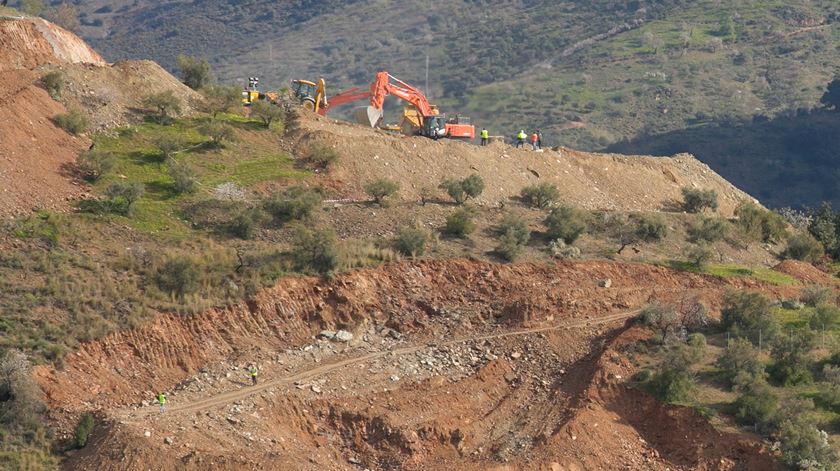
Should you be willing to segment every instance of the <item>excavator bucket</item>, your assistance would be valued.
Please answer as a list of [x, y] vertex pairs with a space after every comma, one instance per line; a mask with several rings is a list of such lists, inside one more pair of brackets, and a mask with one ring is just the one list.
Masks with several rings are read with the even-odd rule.
[[357, 123], [373, 127], [377, 126], [383, 117], [383, 111], [372, 106], [367, 106], [363, 107], [358, 107], [354, 109], [354, 116]]

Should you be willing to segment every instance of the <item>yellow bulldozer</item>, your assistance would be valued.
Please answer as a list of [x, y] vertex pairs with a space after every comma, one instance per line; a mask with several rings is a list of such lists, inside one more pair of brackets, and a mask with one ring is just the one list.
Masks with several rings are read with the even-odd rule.
[[317, 83], [311, 81], [300, 79], [291, 80], [291, 87], [294, 95], [306, 109], [319, 113], [321, 109], [327, 107], [326, 86], [324, 78], [320, 78]]

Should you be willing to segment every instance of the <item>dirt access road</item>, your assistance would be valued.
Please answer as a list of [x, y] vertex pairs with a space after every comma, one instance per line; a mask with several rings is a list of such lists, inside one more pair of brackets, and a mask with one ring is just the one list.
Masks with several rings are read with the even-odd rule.
[[[552, 264], [497, 265], [469, 260], [405, 262], [346, 274], [329, 280], [289, 279], [245, 305], [193, 316], [163, 316], [148, 325], [92, 342], [66, 358], [62, 371], [39, 370], [38, 375], [48, 395], [58, 429], [69, 436], [80, 412], [95, 411], [98, 425], [89, 445], [66, 460], [65, 469], [263, 469], [320, 470], [463, 469], [467, 470], [698, 469], [774, 469], [775, 464], [753, 437], [717, 431], [692, 409], [665, 406], [625, 384], [635, 370], [627, 347], [647, 334], [620, 322], [649, 300], [678, 300], [687, 295], [700, 296], [714, 309], [722, 292], [731, 287], [757, 289], [778, 297], [794, 289], [761, 285], [751, 280], [725, 280], [644, 265], [594, 261]], [[354, 337], [346, 343], [318, 336], [320, 330], [348, 329]], [[167, 391], [170, 409], [161, 415], [152, 401], [157, 391]], [[252, 388], [245, 368], [256, 363], [264, 382]], [[613, 282], [609, 289], [598, 285], [607, 277]]]

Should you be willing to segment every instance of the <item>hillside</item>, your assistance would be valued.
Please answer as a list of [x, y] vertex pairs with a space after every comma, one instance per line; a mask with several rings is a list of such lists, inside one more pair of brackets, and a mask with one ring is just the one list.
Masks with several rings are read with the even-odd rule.
[[[810, 459], [829, 469], [840, 460], [840, 280], [825, 247], [688, 154], [660, 157], [591, 153], [558, 146], [538, 151], [398, 135], [312, 114], [283, 94], [277, 106], [246, 108], [200, 96], [149, 60], [104, 64], [83, 41], [51, 24], [13, 14], [0, 18], [0, 44], [7, 45], [0, 96], [11, 123], [0, 136], [2, 164], [13, 198], [2, 196], [0, 232], [0, 469], [211, 469], [468, 470], [692, 469], [774, 470]], [[73, 109], [91, 124], [74, 130], [53, 114]], [[171, 111], [146, 101], [161, 92]], [[833, 220], [821, 220], [821, 234], [836, 229]]]
[[[83, 32], [109, 59], [151, 57], [174, 71], [178, 53], [208, 58], [224, 82], [258, 75], [269, 88], [283, 86], [292, 78], [325, 76], [333, 90], [369, 84], [375, 71], [383, 69], [421, 87], [425, 82], [425, 57], [430, 56], [429, 93], [446, 111], [464, 113], [496, 134], [511, 135], [521, 128], [542, 128], [547, 142], [584, 150], [602, 150], [615, 143], [677, 132], [697, 125], [719, 125], [727, 128], [742, 122], [795, 115], [797, 110], [814, 108], [837, 68], [836, 51], [840, 43], [836, 2], [828, 0], [783, 2], [775, 0], [718, 2], [709, 0], [616, 2], [610, 1], [584, 2], [531, 0], [512, 2], [460, 0], [431, 5], [419, 0], [404, 2], [270, 2], [255, 0], [234, 5], [223, 2], [92, 1], [80, 6], [85, 24]], [[772, 201], [773, 206], [811, 205], [825, 196], [803, 181], [795, 190]], [[733, 182], [739, 185], [772, 186], [776, 170], [754, 164], [750, 176]], [[694, 153], [720, 173], [727, 171], [718, 158], [698, 151], [706, 144], [700, 140], [678, 150]], [[798, 159], [797, 154], [776, 146], [769, 157], [773, 161]], [[761, 135], [744, 147], [761, 146]]]

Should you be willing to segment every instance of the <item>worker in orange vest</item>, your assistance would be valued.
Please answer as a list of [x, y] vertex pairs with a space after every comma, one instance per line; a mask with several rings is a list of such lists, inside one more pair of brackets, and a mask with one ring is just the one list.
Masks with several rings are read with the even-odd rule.
[[538, 136], [537, 132], [533, 132], [530, 138], [532, 147], [534, 151], [536, 151], [538, 147]]

